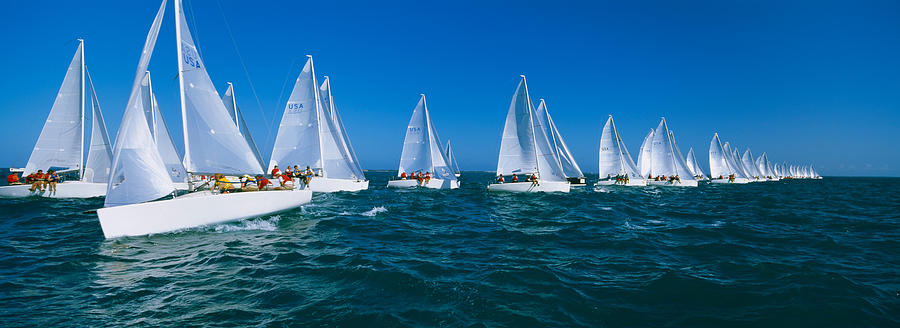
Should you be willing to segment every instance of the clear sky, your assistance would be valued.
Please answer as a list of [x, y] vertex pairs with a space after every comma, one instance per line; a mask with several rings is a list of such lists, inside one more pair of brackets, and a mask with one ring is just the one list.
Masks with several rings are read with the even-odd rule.
[[[766, 151], [772, 161], [815, 164], [823, 175], [900, 175], [900, 123], [900, 1], [617, 1], [551, 2], [425, 1], [395, 2], [186, 0], [185, 5], [189, 22], [213, 81], [223, 93], [226, 81], [234, 82], [238, 100], [262, 152], [267, 159], [283, 107], [307, 53], [315, 57], [317, 74], [331, 76], [335, 101], [364, 169], [397, 169], [405, 128], [420, 93], [426, 93], [430, 111], [442, 139], [451, 138], [462, 170], [495, 170], [505, 114], [520, 74], [527, 74], [531, 96], [547, 100], [552, 116], [584, 172], [596, 172], [600, 132], [608, 114], [612, 114], [631, 153], [636, 155], [642, 138], [665, 115], [684, 154], [693, 146], [705, 170], [712, 133], [758, 155]], [[12, 1], [5, 1], [0, 17], [0, 114], [7, 118], [0, 134], [6, 145], [0, 149], [0, 166], [24, 166], [73, 55], [77, 38], [85, 38], [86, 57], [112, 137], [118, 128], [144, 38], [161, 1]], [[178, 147], [182, 148], [172, 5], [171, 0], [150, 68], [160, 104]]]

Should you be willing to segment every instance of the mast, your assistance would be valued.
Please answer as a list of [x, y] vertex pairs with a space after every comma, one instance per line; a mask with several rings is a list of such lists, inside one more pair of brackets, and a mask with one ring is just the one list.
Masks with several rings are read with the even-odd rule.
[[318, 141], [319, 160], [321, 164], [321, 171], [323, 177], [328, 177], [325, 168], [325, 162], [324, 153], [322, 145], [322, 132], [321, 111], [320, 96], [318, 90], [318, 83], [317, 83], [312, 55], [306, 55], [309, 59], [310, 62], [311, 74], [313, 82], [312, 84], [314, 92], [315, 107], [316, 113], [317, 129], [316, 129]]
[[183, 75], [183, 55], [182, 42], [181, 19], [183, 16], [182, 0], [175, 0], [174, 11], [175, 9], [175, 19], [178, 67], [178, 74], [180, 98], [180, 102], [182, 118], [184, 149], [184, 165], [187, 172], [193, 166], [189, 163], [190, 157], [189, 138], [188, 133], [185, 95]]
[[537, 175], [540, 176], [540, 167], [538, 155], [538, 149], [536, 143], [536, 138], [534, 130], [534, 121], [533, 104], [530, 97], [527, 86], [527, 82], [524, 75], [520, 75], [523, 80], [523, 84], [525, 88], [526, 103], [529, 114], [529, 122], [531, 129], [532, 143], [534, 151], [536, 170]]
[[84, 166], [85, 162], [84, 157], [84, 137], [85, 105], [84, 106], [85, 98], [85, 78], [84, 45], [84, 39], [78, 39], [81, 50], [81, 86], [79, 107], [80, 109], [81, 131], [81, 135], [79, 151], [80, 156], [79, 157], [81, 162], [79, 170], [79, 179], [84, 177]]
[[430, 115], [427, 108], [427, 103], [426, 98], [424, 93], [421, 94], [423, 105], [425, 120], [425, 127], [427, 135], [426, 139], [428, 144], [428, 157], [430, 165], [430, 173], [435, 174], [433, 154], [432, 153], [432, 141], [433, 137], [431, 129], [431, 124]]
[[228, 89], [232, 90], [232, 97], [233, 113], [236, 127], [237, 125], [240, 130], [239, 120], [239, 117], [237, 112], [237, 108], [235, 96], [232, 82], [226, 82], [228, 85]]

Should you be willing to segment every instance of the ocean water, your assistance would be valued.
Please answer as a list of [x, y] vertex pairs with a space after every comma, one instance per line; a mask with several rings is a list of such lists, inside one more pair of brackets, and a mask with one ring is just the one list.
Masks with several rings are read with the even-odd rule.
[[0, 326], [381, 326], [736, 327], [900, 327], [900, 178], [827, 178], [817, 181], [794, 181], [692, 188], [607, 188], [599, 191], [576, 190], [568, 194], [516, 194], [486, 193], [484, 186], [493, 179], [490, 173], [464, 172], [460, 191], [384, 189], [391, 172], [368, 172], [373, 189], [356, 193], [316, 194], [311, 204], [291, 212], [254, 219], [151, 236], [104, 240], [95, 215], [84, 212], [102, 206], [102, 200], [0, 199]]

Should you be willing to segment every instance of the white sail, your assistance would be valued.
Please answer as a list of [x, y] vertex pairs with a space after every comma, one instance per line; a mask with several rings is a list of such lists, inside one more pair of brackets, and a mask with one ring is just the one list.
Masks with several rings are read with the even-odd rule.
[[705, 177], [706, 175], [700, 166], [692, 147], [691, 147], [686, 158], [686, 162], [687, 166], [691, 172], [694, 176]]
[[726, 158], [730, 167], [731, 167], [735, 174], [735, 178], [745, 178], [750, 179], [750, 177], [742, 167], [741, 162], [739, 158], [736, 154], [736, 150], [732, 148], [729, 142], [724, 143], [724, 148], [726, 151]]
[[264, 173], [262, 168], [222, 102], [208, 75], [205, 64], [201, 58], [186, 22], [180, 0], [176, 0], [175, 10], [177, 43], [183, 129], [185, 145], [184, 166], [187, 171], [195, 173], [256, 174]]
[[504, 127], [498, 161], [497, 175], [505, 175], [531, 173], [538, 173], [538, 168], [533, 129], [530, 98], [528, 94], [526, 81], [523, 75], [510, 104]]
[[119, 128], [113, 153], [113, 158], [110, 177], [107, 188], [107, 193], [104, 205], [108, 207], [144, 202], [160, 198], [175, 190], [153, 137], [147, 121], [143, 102], [141, 98], [140, 83], [149, 62], [164, 13], [166, 1], [164, 0], [159, 10], [148, 34], [138, 66], [136, 75], [122, 121]]
[[228, 82], [228, 87], [223, 96], [222, 101], [225, 106], [227, 111], [231, 114], [234, 121], [245, 140], [250, 147], [252, 152], [261, 168], [265, 166], [264, 162], [257, 146], [250, 133], [249, 128], [246, 123], [239, 108], [236, 104], [236, 100], [234, 95], [233, 84]]
[[78, 169], [80, 178], [83, 160], [84, 108], [84, 41], [80, 41], [74, 56], [69, 65], [64, 79], [37, 141], [34, 147], [24, 170], [25, 174], [33, 173], [40, 169], [45, 171], [51, 168], [70, 170]]
[[642, 179], [643, 178], [649, 177], [651, 172], [651, 165], [652, 161], [650, 157], [651, 157], [653, 146], [654, 130], [651, 128], [648, 134], [644, 139], [641, 146], [637, 164], [641, 172]]
[[[669, 133], [671, 141], [671, 144], [675, 154], [676, 170], [677, 170], [678, 174], [682, 176], [686, 174], [683, 173], [689, 173], [691, 177], [694, 177], [693, 171], [689, 168], [686, 161], [686, 157], [682, 154], [678, 146], [674, 135], [674, 131], [670, 131]], [[685, 169], [683, 170], [679, 170], [679, 165]]]
[[112, 150], [110, 141], [97, 96], [89, 73], [85, 72], [90, 90], [92, 109], [92, 121], [91, 138], [82, 181], [96, 183], [104, 183], [108, 182], [112, 160]]
[[303, 167], [308, 166], [313, 169], [320, 170], [324, 167], [322, 150], [321, 127], [322, 112], [312, 57], [308, 56], [307, 62], [299, 74], [285, 108], [276, 138], [268, 170], [272, 170], [276, 165], [299, 165]]
[[451, 169], [452, 170], [454, 174], [460, 174], [460, 170], [455, 156], [452, 151], [450, 138], [449, 140], [448, 138], [445, 149], [445, 156], [447, 159]]
[[730, 175], [735, 173], [728, 163], [726, 156], [726, 152], [721, 142], [717, 133], [715, 133], [713, 138], [710, 143], [709, 154], [709, 158], [710, 174], [711, 178], [728, 178]]
[[326, 171], [329, 177], [333, 178], [359, 180], [364, 180], [365, 176], [354, 151], [348, 135], [344, 127], [340, 116], [336, 108], [331, 91], [330, 78], [327, 75], [319, 88], [322, 110], [323, 123], [328, 125], [322, 131], [329, 131], [331, 135], [324, 137], [323, 153], [326, 157]]
[[404, 172], [409, 173], [417, 172], [430, 173], [440, 180], [455, 180], [456, 178], [441, 147], [441, 143], [427, 108], [426, 99], [424, 93], [416, 106], [409, 122], [407, 129], [398, 172], [398, 176]]
[[563, 170], [565, 176], [572, 178], [579, 178], [584, 176], [578, 165], [563, 139], [549, 113], [549, 110], [544, 99], [540, 99], [539, 105], [536, 113], [540, 123], [547, 129], [546, 133]]
[[146, 71], [140, 83], [141, 100], [146, 119], [160, 155], [164, 163], [171, 180], [174, 182], [187, 182], [187, 174], [180, 156], [175, 147], [174, 142], [168, 129], [164, 118], [161, 114], [156, 96], [153, 90], [151, 76], [149, 71]]
[[675, 141], [667, 126], [667, 124], [663, 117], [653, 135], [651, 152], [649, 157], [650, 163], [650, 171], [647, 176], [664, 176], [669, 177], [674, 176], [678, 176], [683, 180], [694, 180], [693, 175], [686, 169], [683, 158], [678, 155], [680, 151], [676, 149]]
[[623, 176], [627, 176], [631, 179], [644, 179], [632, 159], [614, 124], [612, 116], [610, 115], [602, 130], [601, 136], [599, 156], [599, 172], [598, 176], [602, 179], [619, 175]]

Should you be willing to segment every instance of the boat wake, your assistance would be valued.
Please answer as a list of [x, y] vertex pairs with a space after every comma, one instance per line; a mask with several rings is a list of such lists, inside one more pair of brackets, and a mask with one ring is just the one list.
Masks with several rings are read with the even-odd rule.
[[388, 210], [383, 206], [376, 206], [378, 207], [374, 207], [370, 210], [362, 213], [360, 214], [364, 216], [372, 217], [376, 216], [378, 213], [387, 212]]

